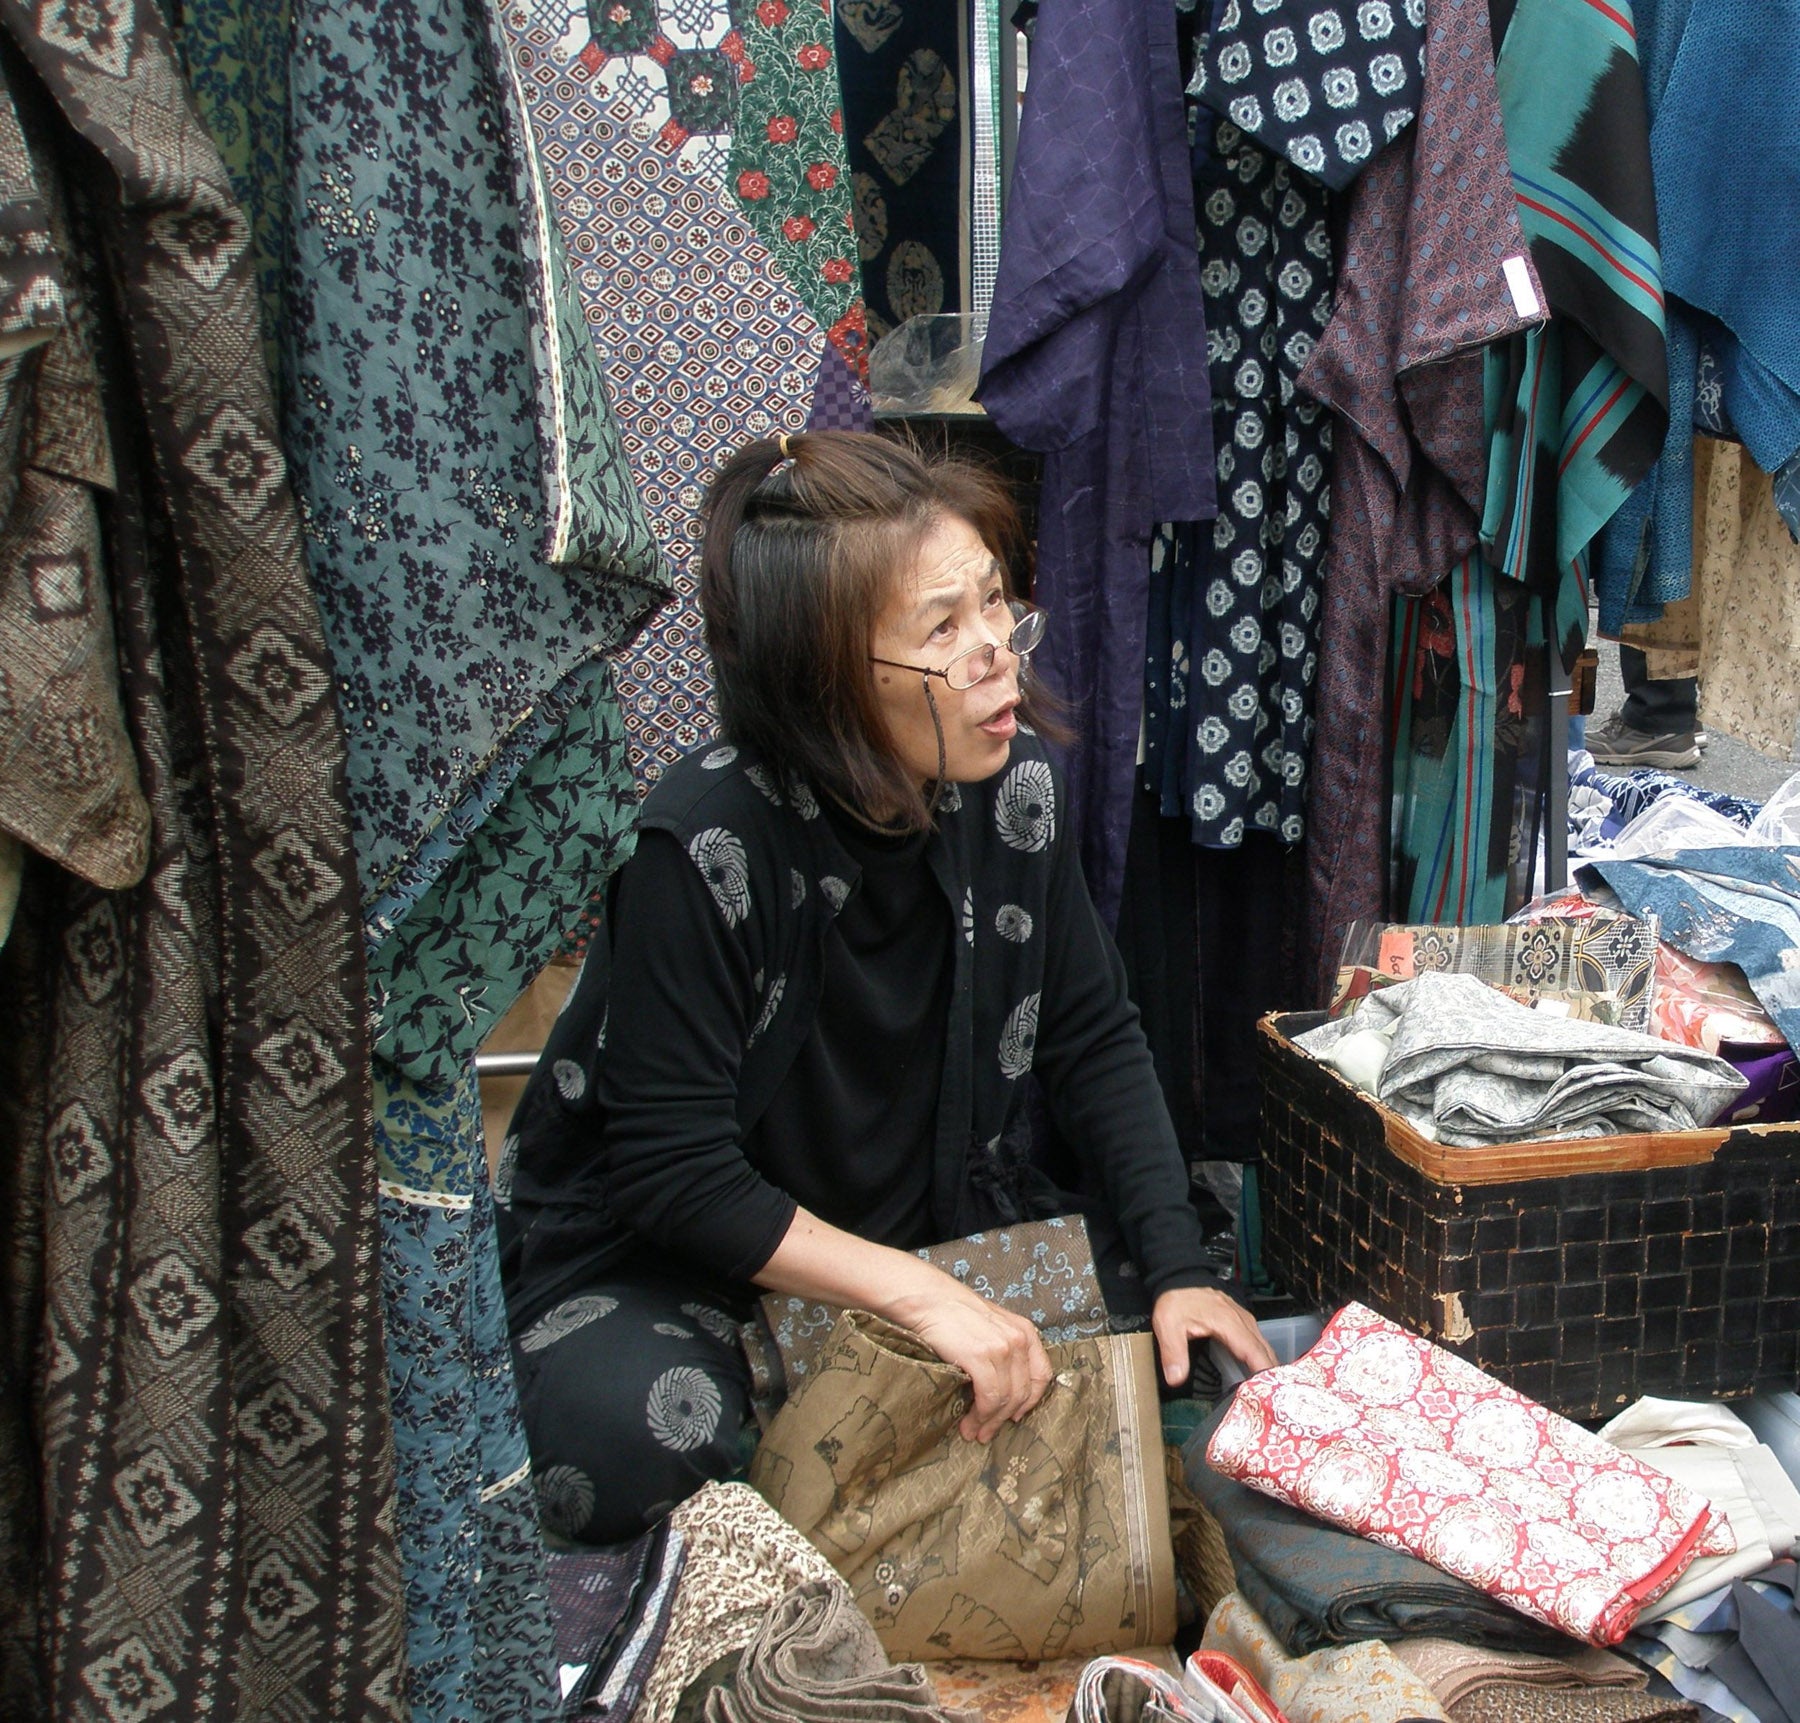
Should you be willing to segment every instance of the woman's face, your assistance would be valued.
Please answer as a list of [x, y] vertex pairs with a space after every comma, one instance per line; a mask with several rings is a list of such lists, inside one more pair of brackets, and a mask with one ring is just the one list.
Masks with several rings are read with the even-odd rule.
[[[974, 528], [960, 518], [944, 517], [930, 530], [875, 630], [870, 654], [902, 664], [940, 670], [971, 649], [1008, 640], [1014, 620], [1006, 599], [1002, 568]], [[951, 689], [940, 676], [928, 679], [942, 725], [946, 781], [970, 784], [989, 778], [1005, 766], [1017, 727], [1014, 711], [1019, 699], [1018, 660], [1010, 651], [1001, 650], [986, 678], [966, 690]], [[882, 664], [872, 665], [878, 699], [896, 752], [905, 769], [922, 785], [938, 774], [938, 741], [921, 674]]]

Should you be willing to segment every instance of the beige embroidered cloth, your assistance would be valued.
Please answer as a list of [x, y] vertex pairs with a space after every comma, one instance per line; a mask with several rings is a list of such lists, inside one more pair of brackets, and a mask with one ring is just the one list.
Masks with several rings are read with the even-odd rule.
[[1773, 505], [1772, 482], [1738, 445], [1703, 437], [1696, 439], [1693, 597], [1669, 608], [1659, 624], [1624, 629], [1623, 637], [1650, 652], [1649, 674], [1659, 677], [1699, 674], [1701, 722], [1760, 751], [1782, 757], [1790, 755], [1800, 714], [1800, 681], [1788, 674], [1770, 674], [1770, 666], [1789, 666], [1800, 657], [1800, 552]]
[[1279, 1640], [1242, 1596], [1234, 1592], [1221, 1601], [1208, 1620], [1201, 1649], [1227, 1653], [1249, 1670], [1292, 1723], [1451, 1723], [1429, 1685], [1380, 1641], [1366, 1641], [1326, 1648], [1299, 1658], [1289, 1657]]
[[769, 1611], [793, 1591], [812, 1582], [839, 1583], [829, 1563], [747, 1485], [713, 1483], [677, 1508], [670, 1517], [671, 1530], [684, 1540], [684, 1563], [663, 1644], [632, 1723], [670, 1723], [684, 1689], [714, 1661], [749, 1645], [762, 1629]]
[[1152, 1340], [1149, 1335], [1109, 1336], [1053, 1344], [1047, 1349], [1056, 1379], [1039, 1407], [984, 1446], [964, 1441], [956, 1427], [968, 1404], [968, 1379], [903, 1331], [867, 1313], [846, 1312], [815, 1371], [774, 1420], [751, 1467], [751, 1483], [842, 1572], [892, 1657], [900, 1658], [1055, 1658], [1166, 1643], [1174, 1631], [1174, 1571]]
[[[1085, 1218], [1078, 1214], [993, 1229], [923, 1249], [915, 1253], [988, 1299], [1035, 1323], [1046, 1343], [1100, 1335], [1108, 1331], [1108, 1314], [1094, 1262]], [[782, 1402], [813, 1371], [843, 1312], [839, 1307], [793, 1295], [767, 1294], [760, 1302], [758, 1316], [743, 1327], [742, 1343], [750, 1366], [753, 1404], [765, 1430]]]

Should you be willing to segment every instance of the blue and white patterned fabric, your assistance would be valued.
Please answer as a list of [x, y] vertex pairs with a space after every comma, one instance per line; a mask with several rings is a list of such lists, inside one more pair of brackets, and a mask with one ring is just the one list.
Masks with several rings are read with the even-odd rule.
[[1662, 939], [1698, 961], [1735, 963], [1743, 970], [1754, 993], [1792, 1046], [1800, 1050], [1800, 847], [1707, 849], [1627, 861], [1600, 861], [1591, 865], [1634, 915], [1656, 917]]
[[1425, 0], [1223, 0], [1198, 62], [1192, 92], [1263, 145], [1336, 191], [1348, 186], [1378, 152], [1416, 118], [1424, 74]]

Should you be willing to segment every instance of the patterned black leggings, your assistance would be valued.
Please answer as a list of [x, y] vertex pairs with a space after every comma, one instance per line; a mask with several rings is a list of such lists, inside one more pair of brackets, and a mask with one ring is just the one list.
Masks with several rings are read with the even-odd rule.
[[708, 1482], [742, 1475], [754, 1438], [748, 1371], [736, 1334], [750, 1307], [711, 1288], [639, 1277], [596, 1284], [566, 1298], [514, 1339], [514, 1363], [543, 1524], [551, 1532], [580, 1542], [611, 1543], [634, 1538]]

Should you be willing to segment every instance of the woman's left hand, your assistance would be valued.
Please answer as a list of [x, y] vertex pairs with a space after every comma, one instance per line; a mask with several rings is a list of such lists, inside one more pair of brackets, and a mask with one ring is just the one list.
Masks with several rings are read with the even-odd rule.
[[1180, 1387], [1190, 1375], [1189, 1346], [1194, 1340], [1217, 1339], [1248, 1373], [1274, 1366], [1278, 1361], [1249, 1313], [1227, 1295], [1213, 1288], [1179, 1288], [1166, 1291], [1156, 1301], [1152, 1315], [1152, 1330], [1157, 1341], [1163, 1377], [1170, 1387]]

